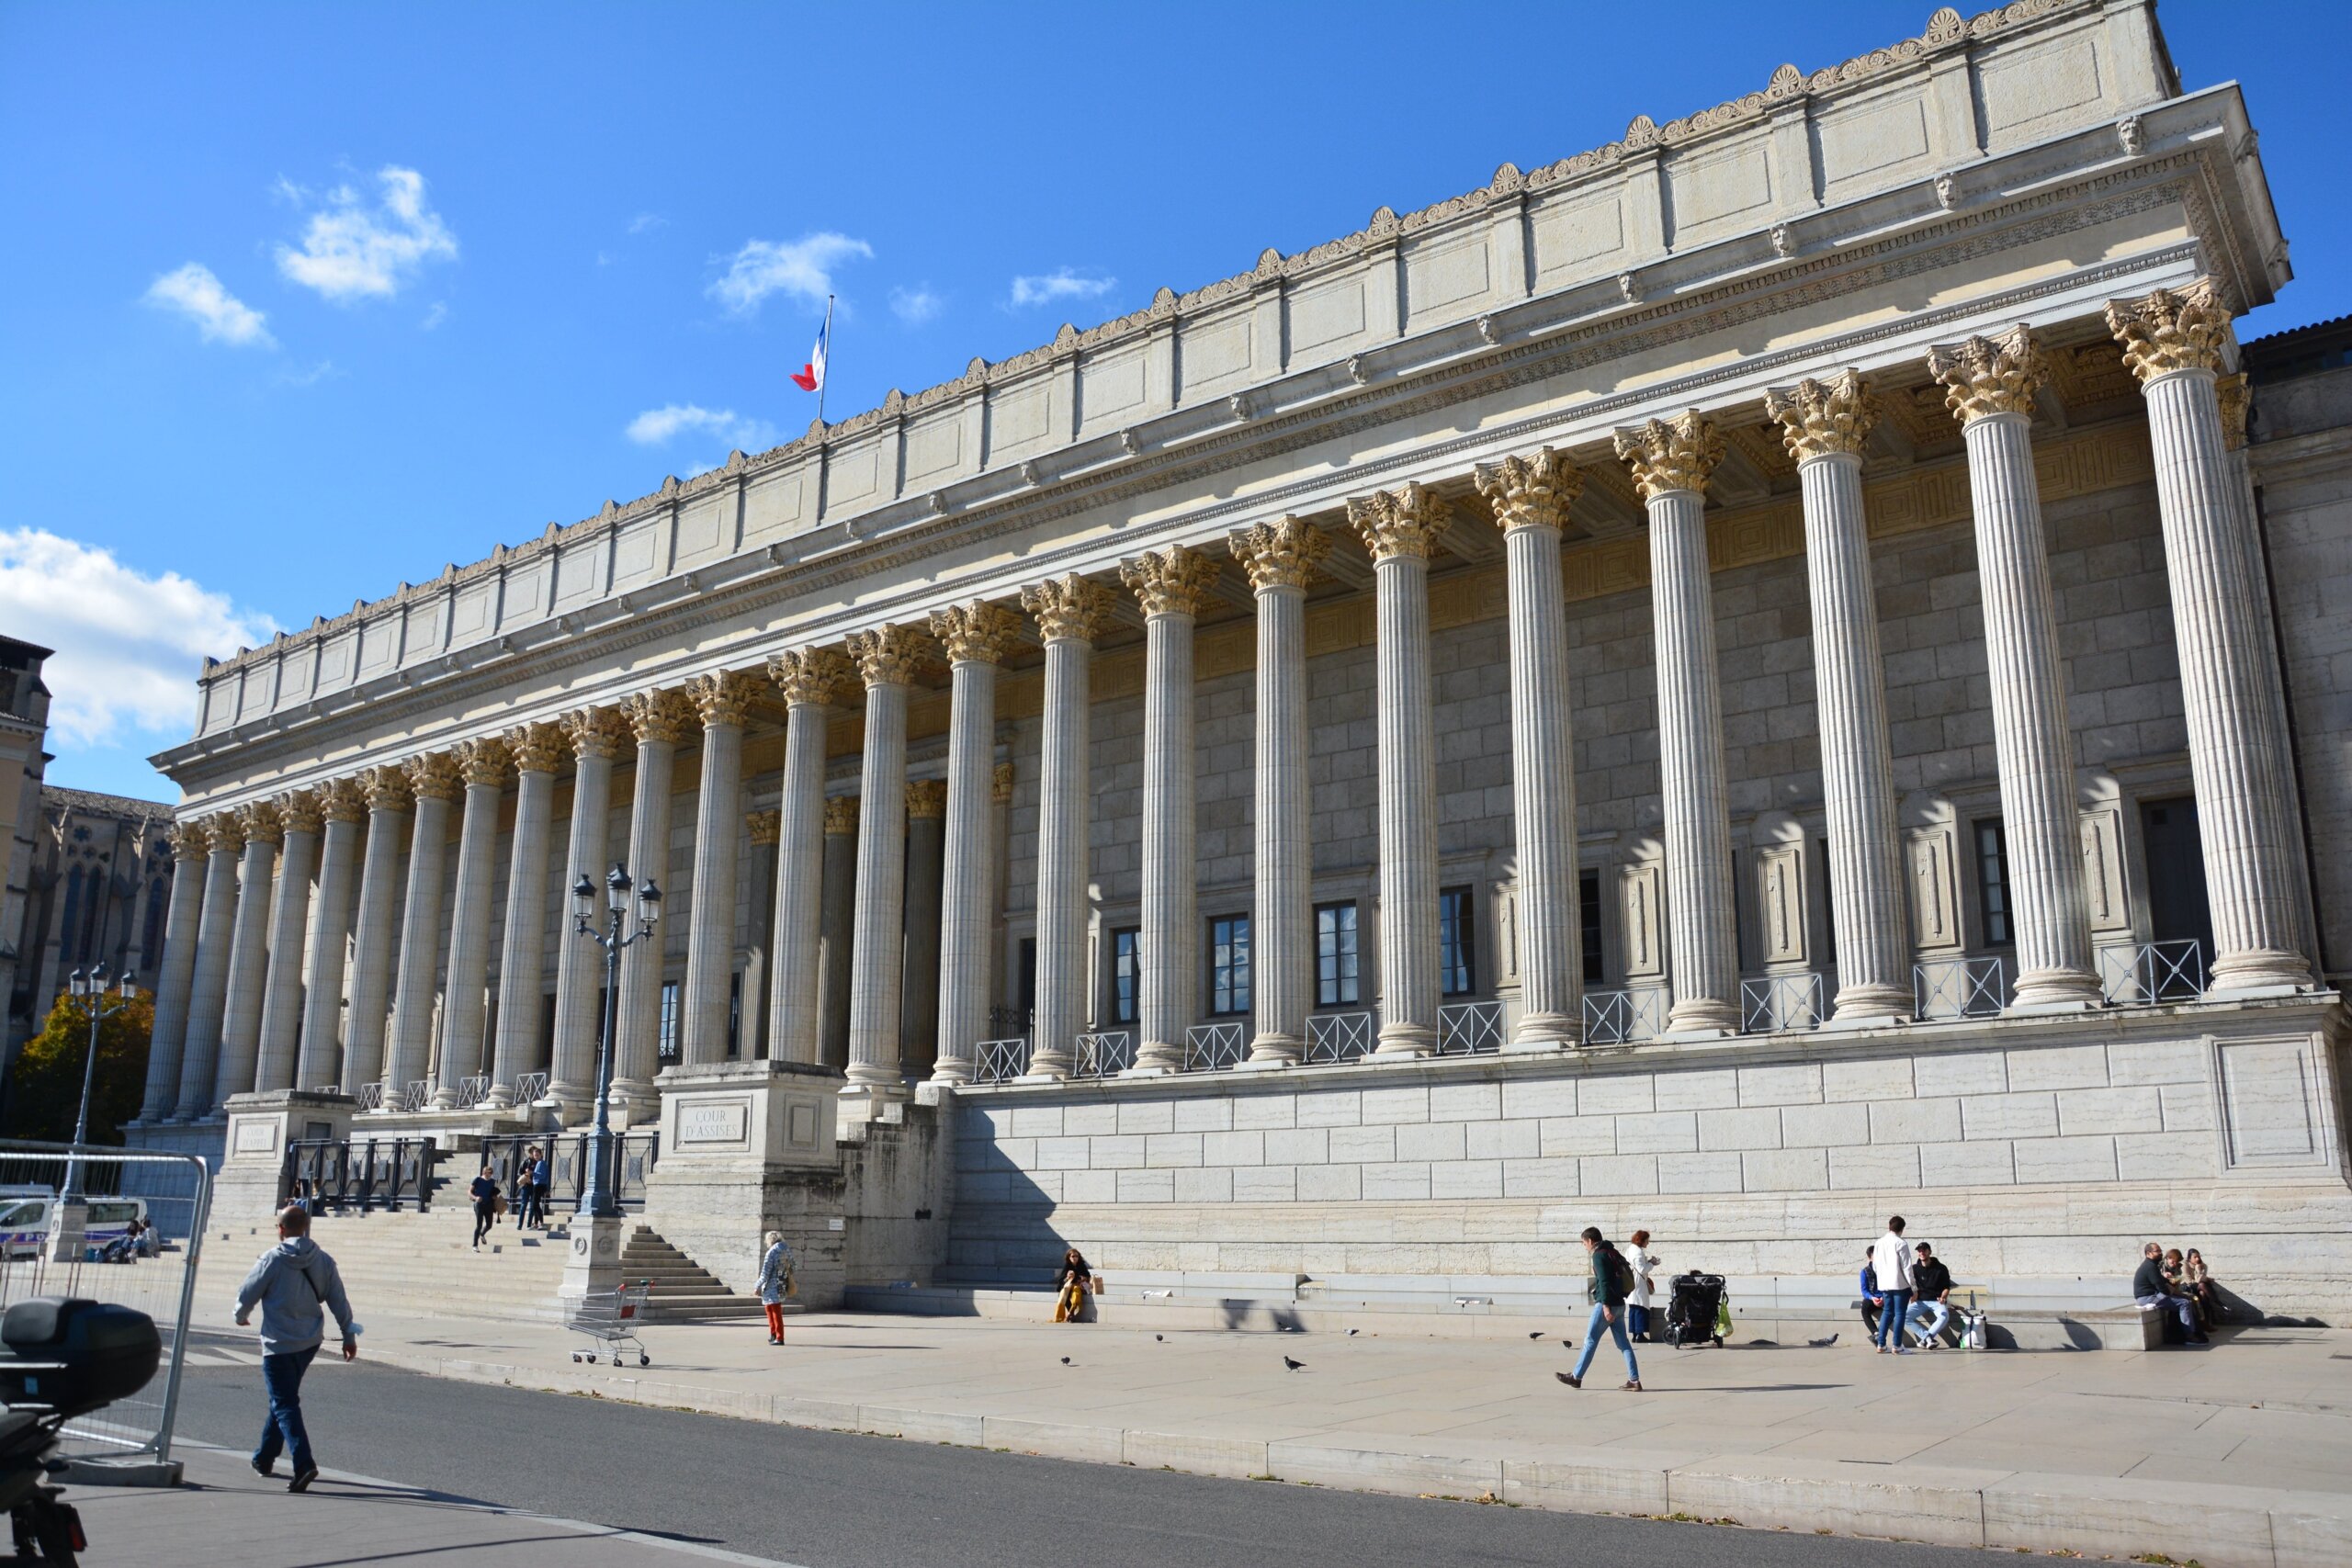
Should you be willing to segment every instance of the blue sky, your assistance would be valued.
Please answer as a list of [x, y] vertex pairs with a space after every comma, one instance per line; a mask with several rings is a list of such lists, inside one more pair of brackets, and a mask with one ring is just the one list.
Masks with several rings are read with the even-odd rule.
[[[40, 6], [0, 0], [0, 632], [56, 645], [52, 782], [172, 798], [144, 756], [186, 737], [197, 662], [512, 543], [807, 427], [815, 401], [785, 379], [804, 360], [830, 285], [842, 297], [828, 412], [836, 418], [1048, 340], [1064, 319], [1084, 325], [1247, 268], [1267, 244], [1292, 251], [1483, 183], [1504, 160], [1527, 167], [1614, 140], [1637, 112], [1665, 120], [1758, 88], [1783, 59], [1810, 71], [1920, 31], [1929, 0], [1802, 7], [1690, 1], [1671, 9], [1527, 4], [827, 6], [650, 5]], [[2299, 279], [2240, 331], [2249, 336], [2352, 311], [2341, 202], [2341, 94], [2313, 64], [2352, 54], [2352, 6], [2241, 4], [2170, 0], [2160, 15], [2188, 86], [2245, 84]]]

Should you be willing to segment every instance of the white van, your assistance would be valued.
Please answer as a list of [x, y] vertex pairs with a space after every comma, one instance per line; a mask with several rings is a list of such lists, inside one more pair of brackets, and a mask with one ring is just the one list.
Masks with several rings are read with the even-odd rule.
[[[27, 1258], [38, 1256], [47, 1242], [57, 1196], [44, 1191], [39, 1195], [0, 1198], [0, 1258]], [[147, 1220], [144, 1199], [99, 1197], [88, 1200], [85, 1234], [86, 1246], [103, 1247], [125, 1235], [131, 1219]]]

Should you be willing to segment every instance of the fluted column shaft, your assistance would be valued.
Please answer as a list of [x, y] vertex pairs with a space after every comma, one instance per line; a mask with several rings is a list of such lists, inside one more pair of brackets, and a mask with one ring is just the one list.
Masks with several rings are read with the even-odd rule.
[[974, 1072], [973, 1048], [986, 1032], [989, 996], [989, 969], [992, 916], [988, 901], [995, 879], [989, 859], [997, 662], [990, 651], [976, 645], [952, 665], [950, 738], [947, 767], [940, 951], [940, 999], [933, 1078], [944, 1082], [968, 1082]]
[[907, 831], [905, 944], [902, 962], [901, 1061], [910, 1079], [932, 1077], [936, 1061], [942, 970], [944, 839], [945, 804], [944, 781], [910, 782]]
[[386, 782], [380, 790], [371, 788], [367, 841], [361, 867], [359, 897], [349, 979], [350, 1004], [345, 1027], [340, 1083], [346, 1093], [356, 1093], [364, 1085], [382, 1081], [388, 1004], [400, 911], [394, 902], [404, 831], [411, 813], [408, 794]]
[[[628, 869], [640, 889], [650, 879], [656, 886], [668, 882], [676, 750], [695, 720], [682, 693], [666, 692], [632, 697], [627, 710], [637, 739], [636, 775], [629, 835]], [[667, 937], [660, 927], [655, 937], [632, 945], [621, 954], [612, 1100], [634, 1116], [655, 1104], [653, 1080], [660, 1068], [662, 997]]]
[[887, 679], [868, 678], [861, 781], [862, 803], [856, 850], [855, 897], [849, 1008], [847, 1078], [851, 1087], [883, 1098], [904, 1092], [900, 1042], [905, 860], [905, 761], [908, 689], [904, 671], [889, 666]]
[[498, 1023], [487, 1104], [503, 1108], [515, 1103], [517, 1080], [526, 1073], [537, 1071], [545, 952], [548, 868], [552, 837], [552, 808], [560, 741], [552, 725], [540, 733], [527, 732], [516, 746], [517, 783], [499, 977]]
[[1066, 1078], [1074, 1068], [1077, 1039], [1088, 1020], [1086, 948], [1088, 907], [1091, 682], [1092, 642], [1107, 610], [1110, 592], [1101, 585], [1073, 575], [1025, 589], [1023, 603], [1038, 623], [1045, 648], [1035, 918], [1036, 1011], [1028, 1076], [1036, 1078]]
[[[605, 949], [578, 932], [567, 916], [559, 941], [555, 1024], [549, 1089], [564, 1125], [576, 1124], [592, 1106], [605, 1013], [600, 1000], [606, 972]], [[616, 754], [625, 742], [623, 729], [614, 710], [583, 710], [564, 721], [573, 746], [575, 766], [565, 864], [567, 885], [585, 876], [600, 894], [591, 918], [600, 919], [605, 876], [608, 873], [612, 776]]]
[[155, 990], [147, 1077], [139, 1120], [152, 1124], [172, 1116], [177, 1100], [209, 869], [205, 850], [209, 838], [197, 823], [181, 823], [174, 829], [175, 863], [160, 969]]
[[291, 1087], [313, 1089], [341, 1082], [342, 1049], [347, 938], [352, 907], [352, 880], [356, 871], [362, 830], [356, 792], [346, 784], [335, 792], [339, 798], [328, 804], [321, 840], [320, 867], [307, 943], [310, 975], [304, 998], [299, 1055]]
[[265, 837], [260, 828], [249, 824], [240, 868], [241, 889], [231, 951], [229, 982], [220, 1048], [209, 1105], [218, 1109], [230, 1095], [249, 1092], [254, 1087], [269, 955], [268, 938], [274, 904], [273, 876], [278, 849], [277, 829], [273, 819]]
[[820, 1060], [828, 1066], [844, 1070], [849, 1060], [850, 998], [853, 981], [852, 962], [856, 917], [859, 803], [856, 796], [830, 797], [825, 815], [822, 871], [822, 908], [819, 963]]
[[735, 949], [740, 837], [742, 833], [741, 761], [749, 679], [730, 672], [696, 681], [690, 692], [700, 706], [704, 722], [687, 959], [683, 997], [684, 1011], [680, 1059], [691, 1065], [725, 1061]]
[[209, 1114], [215, 1103], [212, 1097], [224, 1024], [224, 1011], [239, 898], [238, 875], [243, 840], [220, 819], [215, 818], [203, 881], [204, 891], [198, 929], [197, 957], [193, 967], [178, 1087], [175, 1104], [176, 1119], [192, 1122]]
[[777, 852], [770, 1052], [775, 1060], [813, 1065], [822, 1059], [820, 967], [826, 852], [824, 795], [829, 693], [806, 691], [793, 700], [789, 692]]
[[301, 826], [294, 826], [289, 818], [281, 845], [271, 904], [267, 968], [252, 1089], [264, 1092], [292, 1088], [303, 1011], [304, 937], [309, 921], [311, 872], [320, 842], [316, 817], [306, 818]]
[[391, 1048], [386, 1068], [386, 1103], [394, 1103], [411, 1084], [424, 1079], [431, 1061], [435, 980], [441, 960], [440, 913], [446, 876], [448, 823], [453, 802], [446, 784], [415, 797], [394, 998]]
[[444, 1109], [460, 1104], [463, 1080], [481, 1074], [485, 1042], [487, 986], [503, 758], [501, 746], [497, 762], [469, 763], [458, 851], [457, 878], [443, 1010], [442, 1043], [433, 1105]]

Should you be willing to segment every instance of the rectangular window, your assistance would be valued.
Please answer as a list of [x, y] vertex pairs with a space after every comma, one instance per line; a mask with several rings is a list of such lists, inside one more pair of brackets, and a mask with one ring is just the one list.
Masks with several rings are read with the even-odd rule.
[[1035, 937], [1024, 937], [1020, 941], [1018, 981], [1016, 993], [1018, 1013], [1017, 1032], [1026, 1033], [1035, 1016], [1036, 995], [1037, 946]]
[[1586, 986], [1600, 987], [1605, 981], [1605, 964], [1602, 936], [1601, 874], [1598, 869], [1581, 871], [1579, 878], [1579, 914], [1583, 981]]
[[1978, 820], [1974, 825], [1978, 887], [1984, 946], [2007, 946], [2013, 942], [2009, 903], [2009, 886], [2003, 824], [1998, 818]]
[[1466, 995], [1473, 990], [1474, 972], [1471, 888], [1458, 887], [1440, 892], [1440, 922], [1441, 988], [1442, 996]]
[[1316, 907], [1317, 972], [1317, 1007], [1355, 1006], [1360, 1000], [1357, 906], [1352, 900]]
[[1114, 929], [1111, 934], [1113, 955], [1113, 977], [1112, 1014], [1114, 1022], [1120, 1024], [1135, 1024], [1139, 1018], [1139, 931], [1136, 928]]
[[674, 1063], [679, 1059], [680, 1050], [679, 1039], [680, 1028], [681, 982], [663, 982], [661, 992], [660, 1027], [658, 1050], [660, 1059], [665, 1063]]
[[730, 976], [727, 1035], [727, 1057], [731, 1060], [738, 1058], [741, 1053], [742, 985], [743, 976], [740, 970]]
[[1214, 919], [1209, 922], [1210, 1012], [1221, 1016], [1249, 1013], [1250, 1007], [1250, 917], [1245, 914]]

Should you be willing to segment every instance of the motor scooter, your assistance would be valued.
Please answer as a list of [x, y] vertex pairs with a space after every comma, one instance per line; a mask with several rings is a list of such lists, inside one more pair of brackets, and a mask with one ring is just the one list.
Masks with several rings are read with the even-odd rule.
[[16, 1562], [74, 1568], [87, 1543], [76, 1509], [64, 1501], [53, 1477], [67, 1467], [56, 1453], [62, 1431], [70, 1421], [138, 1392], [152, 1379], [161, 1360], [161, 1337], [153, 1318], [130, 1307], [77, 1298], [43, 1296], [13, 1303], [0, 1318], [0, 1508], [8, 1514]]

